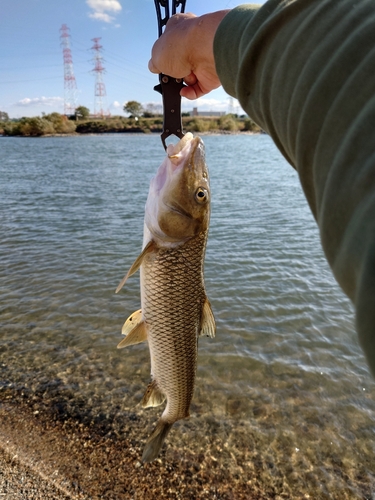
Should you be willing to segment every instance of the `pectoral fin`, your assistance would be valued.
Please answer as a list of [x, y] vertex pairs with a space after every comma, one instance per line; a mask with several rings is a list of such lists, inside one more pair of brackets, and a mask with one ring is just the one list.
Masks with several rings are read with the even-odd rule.
[[215, 337], [216, 330], [216, 326], [214, 317], [210, 303], [208, 299], [206, 298], [203, 308], [202, 313], [201, 324], [201, 328], [199, 336]]
[[130, 315], [123, 325], [121, 333], [125, 336], [129, 335], [130, 332], [143, 321], [142, 316], [142, 312], [141, 308]]
[[145, 407], [153, 407], [158, 406], [164, 402], [165, 398], [164, 394], [161, 392], [157, 385], [156, 381], [154, 379], [148, 386], [144, 395], [142, 402], [142, 406]]
[[154, 242], [151, 240], [145, 247], [141, 253], [135, 261], [127, 273], [118, 286], [115, 292], [116, 293], [118, 293], [124, 285], [129, 277], [133, 274], [140, 268], [142, 261], [146, 254], [147, 254], [153, 250], [155, 246]]
[[122, 334], [127, 336], [118, 344], [117, 348], [123, 348], [128, 346], [137, 344], [147, 340], [147, 330], [146, 325], [142, 318], [142, 314], [141, 310], [137, 310], [128, 318], [123, 326], [122, 330]]

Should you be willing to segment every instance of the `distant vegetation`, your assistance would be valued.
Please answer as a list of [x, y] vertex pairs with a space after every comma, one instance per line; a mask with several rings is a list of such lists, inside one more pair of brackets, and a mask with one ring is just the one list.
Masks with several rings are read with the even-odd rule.
[[[89, 109], [82, 106], [77, 108], [74, 116], [67, 117], [56, 112], [40, 117], [26, 117], [16, 120], [11, 120], [6, 113], [0, 114], [0, 134], [7, 136], [27, 136], [31, 137], [54, 135], [113, 133], [162, 133], [163, 117], [144, 110], [140, 115], [141, 110], [135, 106], [136, 101], [129, 101], [126, 106], [128, 112], [132, 109], [135, 113], [129, 117], [117, 116], [101, 118], [89, 118]], [[183, 116], [182, 121], [184, 131], [207, 133], [223, 132], [227, 133], [240, 132], [251, 132], [258, 133], [262, 131], [250, 118], [243, 116], [239, 117], [233, 113], [219, 117]]]
[[65, 116], [55, 112], [41, 117], [25, 117], [18, 120], [9, 120], [5, 122], [0, 122], [0, 134], [2, 129], [3, 135], [14, 136], [37, 136], [75, 133], [76, 129], [76, 124]]

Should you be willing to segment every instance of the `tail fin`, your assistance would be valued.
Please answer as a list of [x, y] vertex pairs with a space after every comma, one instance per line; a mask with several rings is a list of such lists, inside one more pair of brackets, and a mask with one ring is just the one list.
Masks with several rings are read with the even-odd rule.
[[160, 419], [157, 424], [154, 430], [150, 436], [145, 446], [142, 457], [142, 462], [146, 463], [150, 462], [157, 458], [164, 441], [168, 434], [173, 424], [164, 421]]

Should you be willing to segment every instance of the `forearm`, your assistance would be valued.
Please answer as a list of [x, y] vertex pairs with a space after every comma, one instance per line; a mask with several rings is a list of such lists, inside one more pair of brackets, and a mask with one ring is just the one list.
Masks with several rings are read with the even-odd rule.
[[242, 106], [252, 118], [270, 134], [285, 157], [297, 170], [307, 199], [319, 226], [324, 250], [337, 280], [356, 306], [358, 331], [374, 373], [375, 369], [375, 313], [375, 264], [375, 81], [373, 77], [375, 62], [374, 32], [375, 28], [375, 11], [370, 2], [347, 0], [336, 2], [329, 0], [271, 0], [258, 10], [255, 6], [236, 8], [225, 17], [216, 32], [214, 48], [217, 73], [226, 91], [239, 99]]

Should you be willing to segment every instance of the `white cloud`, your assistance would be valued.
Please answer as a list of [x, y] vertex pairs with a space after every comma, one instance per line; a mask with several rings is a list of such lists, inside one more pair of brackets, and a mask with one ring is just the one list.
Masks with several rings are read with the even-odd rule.
[[[202, 97], [195, 100], [190, 100], [182, 97], [181, 106], [181, 112], [192, 112], [194, 108], [198, 108], [198, 112], [206, 112], [210, 111], [228, 113], [232, 112], [240, 115], [245, 113], [236, 99], [232, 99], [233, 106], [231, 107], [231, 97], [218, 98], [220, 99], [209, 97]], [[163, 111], [161, 99], [153, 101], [143, 102], [142, 105], [144, 109], [153, 113], [162, 113]]]
[[41, 96], [43, 97], [31, 98], [25, 97], [27, 98], [22, 99], [15, 103], [15, 106], [21, 107], [44, 106], [52, 107], [53, 106], [57, 106], [61, 105], [64, 101], [64, 99], [60, 97], [47, 97]]
[[108, 12], [115, 14], [119, 13], [123, 9], [119, 1], [120, 0], [86, 0], [86, 4], [94, 11], [89, 13], [89, 17], [93, 19], [109, 23], [113, 22], [116, 18], [112, 15], [108, 14]]
[[114, 17], [102, 12], [93, 12], [95, 13], [90, 13], [89, 16], [90, 18], [108, 23], [110, 23], [115, 19]]
[[192, 100], [182, 99], [182, 109], [186, 111], [191, 111], [195, 106], [201, 111], [226, 111], [228, 108], [228, 100], [221, 100], [210, 98], [205, 98], [203, 97], [196, 100]]
[[123, 106], [120, 102], [116, 101], [114, 101], [111, 105], [110, 107], [112, 108], [119, 109], [117, 108], [122, 108]]
[[198, 111], [218, 111], [227, 113], [232, 112], [240, 114], [246, 113], [242, 109], [237, 100], [229, 98], [222, 99], [218, 99], [205, 97], [200, 98], [195, 100], [182, 99], [181, 107], [183, 111], [192, 111], [193, 108], [198, 108]]
[[121, 10], [122, 8], [120, 2], [117, 0], [87, 0], [86, 3], [93, 9], [99, 11], [107, 11], [105, 10], [116, 12]]

